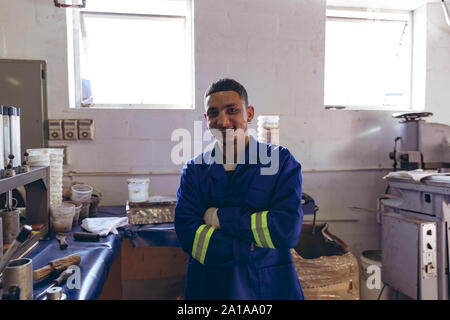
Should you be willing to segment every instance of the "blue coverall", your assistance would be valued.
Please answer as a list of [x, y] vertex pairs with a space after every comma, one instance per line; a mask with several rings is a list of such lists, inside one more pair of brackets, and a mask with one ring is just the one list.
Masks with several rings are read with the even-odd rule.
[[[257, 146], [256, 150], [248, 147], [245, 152], [245, 163], [237, 166], [229, 179], [226, 174], [222, 164], [214, 162], [215, 148], [189, 161], [182, 169], [180, 186], [177, 193], [178, 200], [175, 210], [175, 230], [182, 247], [190, 256], [187, 267], [185, 290], [185, 299], [236, 299], [241, 300], [268, 299], [304, 299], [303, 292], [289, 250], [296, 246], [300, 233], [303, 216], [301, 205], [301, 166], [286, 148], [257, 142], [254, 138], [250, 137]], [[275, 175], [261, 175], [261, 168], [267, 168], [272, 164], [261, 161], [260, 148], [271, 158], [273, 152], [278, 152], [279, 167]], [[217, 212], [220, 224], [220, 230], [205, 224], [203, 217], [206, 210], [211, 207], [219, 208]], [[257, 159], [256, 164], [249, 163], [250, 158]]]

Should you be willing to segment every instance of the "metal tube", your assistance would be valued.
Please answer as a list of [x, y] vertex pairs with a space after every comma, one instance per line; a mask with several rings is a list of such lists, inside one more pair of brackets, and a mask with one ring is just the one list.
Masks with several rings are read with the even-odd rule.
[[16, 238], [19, 233], [20, 229], [20, 212], [16, 209], [12, 210], [6, 209], [2, 209], [4, 210], [0, 210], [0, 216], [3, 221], [2, 225], [4, 226], [2, 231], [3, 235], [3, 240], [4, 244], [11, 244]]
[[12, 190], [9, 190], [8, 192], [7, 205], [7, 209], [12, 209], [13, 205], [13, 201]]
[[441, 4], [443, 9], [446, 22], [450, 27], [450, 15], [449, 10], [445, 2], [445, 0], [441, 0]]
[[27, 258], [23, 258], [21, 259], [13, 260], [8, 264], [3, 273], [3, 291], [7, 292], [10, 286], [15, 285], [20, 288], [20, 300], [33, 300], [33, 277], [32, 260]]

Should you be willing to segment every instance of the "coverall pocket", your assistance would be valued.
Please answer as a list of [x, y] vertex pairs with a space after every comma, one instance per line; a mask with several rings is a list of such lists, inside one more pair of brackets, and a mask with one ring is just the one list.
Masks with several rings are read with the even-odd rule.
[[289, 263], [287, 264], [279, 265], [263, 268], [259, 270], [260, 288], [261, 300], [303, 300], [304, 298], [302, 289], [293, 263]]

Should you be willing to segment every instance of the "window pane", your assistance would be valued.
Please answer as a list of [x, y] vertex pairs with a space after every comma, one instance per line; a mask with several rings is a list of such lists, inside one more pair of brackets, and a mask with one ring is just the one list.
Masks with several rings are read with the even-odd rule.
[[394, 106], [404, 108], [410, 108], [411, 45], [410, 34], [410, 26], [403, 21], [388, 21], [329, 18], [326, 24], [325, 85], [325, 105], [363, 106]]
[[184, 18], [165, 18], [88, 14], [83, 14], [87, 43], [86, 53], [81, 62], [81, 78], [90, 79], [94, 104], [191, 104], [189, 59], [186, 43], [186, 23]]
[[186, 0], [87, 0], [84, 11], [112, 12], [119, 13], [132, 13], [147, 14], [170, 15], [187, 15], [187, 4]]

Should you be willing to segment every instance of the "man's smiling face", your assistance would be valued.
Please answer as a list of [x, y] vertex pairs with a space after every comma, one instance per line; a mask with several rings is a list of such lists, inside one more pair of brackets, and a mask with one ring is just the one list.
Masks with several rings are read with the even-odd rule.
[[[236, 91], [220, 91], [207, 96], [205, 100], [206, 112], [204, 115], [207, 122], [208, 128], [218, 141], [223, 143], [223, 145], [230, 143], [236, 144], [238, 139], [242, 137], [243, 139], [247, 131], [249, 122], [253, 119], [254, 113], [254, 108], [251, 106], [246, 106], [244, 101]], [[245, 143], [246, 145], [249, 137], [245, 137]]]

